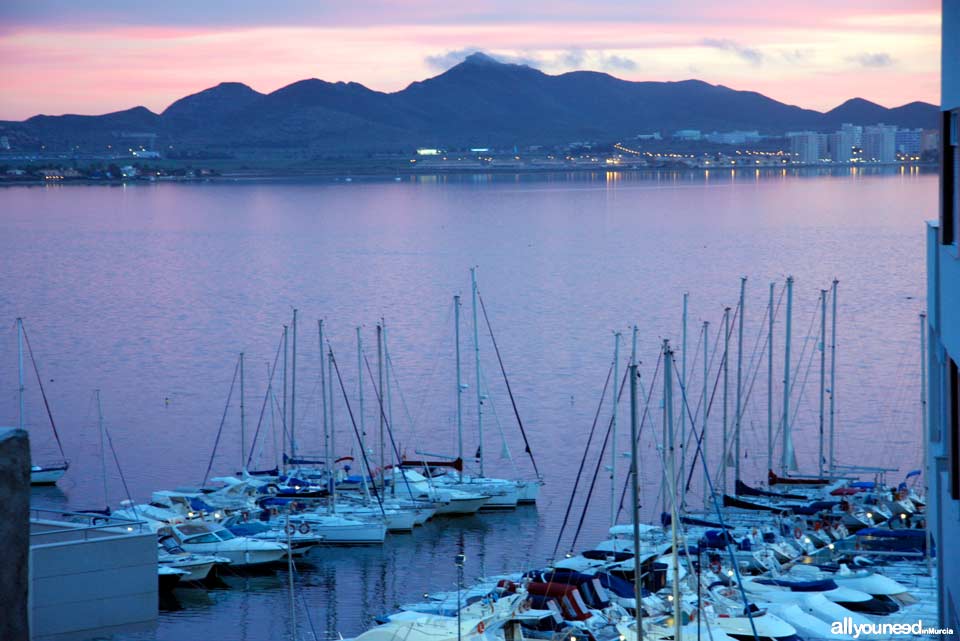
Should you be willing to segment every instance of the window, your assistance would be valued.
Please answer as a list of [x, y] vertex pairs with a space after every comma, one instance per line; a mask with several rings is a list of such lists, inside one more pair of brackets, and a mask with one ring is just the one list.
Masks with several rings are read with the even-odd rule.
[[190, 545], [197, 544], [215, 544], [221, 542], [215, 535], [211, 533], [204, 534], [195, 536], [186, 539], [185, 543]]
[[956, 240], [960, 231], [960, 109], [943, 113], [941, 137], [941, 215], [940, 223], [941, 235], [941, 243], [946, 245], [955, 244], [960, 245]]

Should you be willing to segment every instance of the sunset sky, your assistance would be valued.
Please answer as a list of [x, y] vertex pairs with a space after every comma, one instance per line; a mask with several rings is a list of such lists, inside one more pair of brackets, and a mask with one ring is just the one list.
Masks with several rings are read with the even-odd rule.
[[94, 0], [2, 0], [0, 12], [0, 119], [22, 119], [38, 113], [101, 113], [142, 105], [159, 112], [175, 99], [225, 81], [241, 81], [265, 93], [304, 78], [358, 81], [375, 90], [394, 91], [450, 67], [471, 51], [482, 50], [506, 61], [524, 62], [552, 74], [578, 69], [602, 70], [629, 80], [679, 80], [691, 78], [759, 92], [785, 102], [824, 111], [856, 95], [891, 107], [915, 100], [939, 102], [939, 1], [933, 0], [807, 0], [800, 2], [677, 0], [354, 0], [346, 3], [329, 0], [233, 0], [229, 2]]

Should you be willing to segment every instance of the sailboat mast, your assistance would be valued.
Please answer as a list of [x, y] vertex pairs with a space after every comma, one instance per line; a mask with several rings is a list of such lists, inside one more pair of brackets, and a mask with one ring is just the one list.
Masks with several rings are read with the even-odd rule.
[[[328, 436], [327, 413], [328, 409], [327, 405], [326, 382], [325, 369], [323, 365], [323, 320], [318, 318], [318, 338], [320, 358], [320, 391], [321, 401], [322, 425], [324, 441], [324, 455], [326, 459], [328, 455]], [[329, 460], [327, 460], [327, 470], [330, 470]]]
[[[384, 382], [383, 369], [383, 339], [382, 335], [383, 329], [381, 324], [377, 324], [378, 388], [378, 401], [380, 405], [379, 418], [379, 452], [381, 475], [385, 475], [385, 468], [386, 464], [385, 453], [385, 413], [383, 405], [383, 386]], [[385, 484], [385, 476], [383, 476], [383, 481]]]
[[784, 357], [783, 400], [783, 413], [782, 417], [783, 431], [783, 444], [781, 466], [781, 472], [785, 475], [793, 460], [793, 447], [789, 413], [790, 387], [791, 348], [792, 312], [793, 284], [793, 276], [788, 276], [786, 283], [787, 292]]
[[241, 472], [244, 473], [247, 471], [246, 464], [246, 441], [245, 418], [245, 406], [244, 399], [245, 395], [244, 354], [242, 351], [239, 356], [240, 384], [240, 438], [241, 460]]
[[107, 483], [106, 461], [105, 438], [100, 389], [95, 390], [98, 415], [98, 428], [100, 444], [104, 504], [105, 507], [109, 505]]
[[721, 492], [726, 494], [727, 486], [728, 436], [728, 411], [729, 389], [729, 364], [728, 360], [729, 352], [730, 322], [730, 307], [725, 307], [723, 318], [723, 328], [724, 342], [722, 364], [723, 381], [722, 435], [720, 475]]
[[[683, 399], [686, 398], [687, 386], [688, 312], [688, 304], [689, 296], [688, 292], [684, 292], [682, 298], [682, 330], [681, 363], [680, 381], [681, 387], [680, 430], [680, 450], [681, 462], [680, 466], [681, 474], [685, 474], [686, 466], [686, 449], [687, 437], [686, 414], [684, 407]], [[685, 506], [685, 493], [684, 491], [681, 501]]]
[[297, 445], [295, 435], [295, 419], [296, 397], [296, 377], [297, 371], [296, 367], [297, 357], [297, 309], [293, 308], [292, 339], [292, 367], [291, 390], [290, 423], [289, 427], [290, 431], [291, 445], [291, 456], [296, 459], [297, 453]]
[[475, 370], [477, 405], [478, 439], [479, 469], [480, 478], [484, 476], [483, 427], [482, 418], [483, 414], [482, 410], [483, 398], [481, 390], [481, 369], [480, 360], [478, 322], [478, 293], [476, 273], [476, 268], [471, 268], [472, 294], [473, 336], [475, 359]]
[[831, 320], [831, 344], [829, 398], [829, 465], [828, 465], [830, 476], [833, 477], [835, 466], [835, 386], [836, 362], [836, 334], [837, 312], [837, 294], [838, 280], [834, 279], [832, 283], [832, 290], [831, 303], [832, 307]]
[[463, 390], [461, 367], [460, 336], [460, 310], [461, 304], [460, 295], [454, 295], [455, 341], [456, 381], [456, 413], [457, 435], [457, 454], [458, 458], [461, 463], [461, 469], [458, 473], [461, 481], [463, 476], [462, 465], [464, 453], [463, 448], [462, 396]]
[[22, 318], [18, 317], [17, 322], [18, 350], [18, 429], [24, 429], [24, 394], [25, 390], [24, 379], [23, 346], [23, 323]]
[[742, 402], [742, 371], [745, 309], [745, 289], [747, 281], [747, 277], [741, 277], [740, 290], [738, 320], [737, 365], [736, 380], [736, 402], [734, 448], [735, 453], [734, 474], [735, 481], [739, 481], [741, 477], [740, 471], [741, 457], [741, 420], [743, 411]]
[[824, 472], [824, 448], [825, 426], [825, 389], [826, 367], [826, 305], [827, 289], [821, 289], [820, 304], [821, 302], [821, 321], [819, 346], [820, 352], [820, 379], [819, 402], [819, 443], [818, 466], [818, 476], [822, 479]]
[[[616, 465], [618, 456], [617, 441], [617, 419], [619, 394], [616, 386], [613, 391], [611, 430], [610, 475], [610, 522], [611, 526], [616, 524], [617, 503], [616, 498]], [[619, 381], [619, 355], [621, 334], [618, 330], [614, 335], [613, 382]]]
[[336, 513], [336, 492], [337, 478], [335, 462], [336, 458], [335, 441], [334, 402], [334, 365], [332, 349], [328, 351], [327, 378], [330, 382], [329, 389], [328, 409], [329, 415], [330, 450], [329, 459], [331, 463], [328, 467], [328, 472], [331, 478], [330, 497], [331, 497], [330, 506], [331, 513]]
[[[393, 423], [391, 388], [390, 379], [390, 361], [388, 347], [388, 340], [387, 329], [385, 319], [381, 316], [381, 320], [383, 347], [383, 365], [384, 377], [381, 386], [383, 391], [381, 392], [383, 401], [386, 405], [386, 418], [389, 429], [393, 429], [394, 421]], [[396, 493], [397, 481], [395, 473], [391, 473], [391, 491], [394, 496]], [[401, 474], [401, 480], [405, 480], [405, 476], [403, 476], [402, 468], [398, 467], [393, 470]]]
[[638, 397], [637, 393], [638, 381], [637, 362], [633, 357], [629, 366], [630, 386], [630, 415], [631, 447], [630, 472], [631, 481], [632, 507], [631, 513], [633, 529], [634, 569], [634, 592], [636, 611], [637, 638], [642, 640], [642, 603], [641, 558], [639, 514], [638, 447]]
[[[924, 491], [924, 497], [928, 496], [929, 485], [928, 480], [928, 441], [927, 432], [928, 428], [927, 401], [927, 331], [926, 313], [919, 314], [920, 321], [921, 355], [920, 363], [921, 369], [921, 396], [920, 400], [921, 412], [921, 440], [923, 444], [921, 466]], [[932, 540], [929, 519], [924, 518], [925, 544], [924, 555], [927, 566], [928, 575], [932, 575], [932, 566], [930, 552], [932, 548]]]
[[771, 282], [769, 286], [767, 354], [768, 365], [767, 372], [767, 471], [773, 470], [773, 372], [774, 368], [773, 361], [774, 298], [775, 290], [775, 283]]
[[708, 355], [709, 321], [703, 321], [703, 385], [701, 405], [702, 411], [701, 439], [700, 452], [704, 466], [704, 507], [709, 509], [709, 479], [707, 461], [707, 448], [708, 436], [707, 432], [708, 410], [708, 384], [709, 366]]
[[[283, 325], [283, 361], [282, 410], [282, 416], [281, 425], [284, 431], [283, 438], [283, 451], [286, 452], [287, 426], [287, 400], [288, 392], [287, 388], [288, 378], [288, 325]], [[285, 453], [282, 458], [282, 465], [284, 472], [287, 469]]]
[[[672, 595], [674, 622], [674, 641], [681, 641], [681, 618], [678, 533], [677, 528], [679, 517], [677, 489], [675, 468], [676, 460], [674, 437], [672, 429], [673, 421], [673, 391], [672, 387], [673, 365], [673, 352], [670, 348], [668, 340], [664, 340], [663, 346], [664, 366], [664, 423], [668, 436], [668, 450], [664, 452], [665, 462], [668, 469], [668, 485], [662, 489], [665, 495], [669, 494], [671, 498], [672, 567], [673, 571]], [[635, 556], [635, 562], [639, 558]]]
[[366, 439], [364, 409], [363, 382], [362, 369], [362, 345], [361, 326], [356, 326], [357, 350], [358, 376], [358, 394], [360, 445], [361, 451], [366, 455]]

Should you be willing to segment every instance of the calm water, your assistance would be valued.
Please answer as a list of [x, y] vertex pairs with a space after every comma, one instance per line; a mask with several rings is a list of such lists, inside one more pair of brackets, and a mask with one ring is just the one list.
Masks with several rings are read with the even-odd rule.
[[[297, 431], [302, 450], [319, 451], [317, 318], [323, 318], [355, 409], [357, 378], [355, 327], [361, 326], [367, 354], [375, 366], [375, 324], [384, 317], [398, 384], [393, 391], [396, 436], [403, 450], [455, 451], [452, 294], [464, 293], [463, 333], [467, 452], [477, 447], [468, 268], [479, 265], [480, 284], [533, 450], [547, 483], [538, 506], [503, 515], [436, 521], [412, 534], [391, 536], [382, 549], [316, 550], [298, 578], [301, 633], [312, 622], [321, 636], [332, 630], [351, 636], [368, 626], [372, 617], [431, 590], [451, 589], [455, 579], [454, 556], [462, 544], [468, 557], [467, 578], [542, 562], [552, 550], [613, 352], [613, 332], [638, 324], [642, 377], [651, 382], [662, 338], [671, 338], [679, 352], [682, 292], [690, 292], [688, 361], [691, 397], [699, 398], [702, 376], [700, 325], [708, 319], [713, 346], [724, 306], [736, 306], [740, 276], [748, 276], [743, 380], [754, 381], [743, 421], [745, 479], [762, 479], [766, 462], [766, 363], [751, 357], [763, 329], [769, 282], [795, 275], [794, 356], [799, 381], [794, 393], [798, 458], [803, 470], [815, 470], [819, 358], [815, 355], [819, 290], [840, 278], [837, 396], [838, 461], [910, 469], [918, 463], [918, 314], [924, 307], [923, 221], [936, 213], [936, 175], [907, 170], [878, 175], [692, 175], [460, 178], [378, 182], [284, 182], [231, 184], [31, 187], [0, 190], [0, 401], [0, 422], [17, 423], [15, 317], [24, 316], [72, 467], [57, 489], [36, 492], [35, 503], [102, 508], [104, 496], [93, 389], [102, 389], [104, 415], [132, 494], [141, 501], [154, 489], [199, 483], [209, 460], [239, 351], [247, 354], [246, 407], [251, 432], [266, 388], [266, 370], [293, 307], [299, 308]], [[229, 590], [178, 590], [155, 628], [112, 638], [180, 640], [202, 633], [206, 641], [288, 637], [290, 616], [285, 573], [228, 578]], [[488, 473], [531, 473], [488, 338], [481, 344], [489, 399], [485, 416]], [[659, 413], [656, 393], [641, 449], [645, 519], [657, 518]], [[29, 384], [26, 412], [38, 461], [56, 454], [38, 390]], [[592, 545], [609, 525], [610, 481], [602, 472], [580, 542]], [[239, 413], [235, 394], [213, 473], [231, 473], [240, 465]], [[354, 450], [345, 406], [337, 403], [339, 454]], [[781, 403], [783, 309], [777, 318], [775, 404]], [[116, 468], [108, 465], [107, 501], [114, 505], [125, 497]], [[257, 463], [272, 466], [275, 452], [267, 418]], [[367, 388], [365, 417], [371, 434], [377, 416], [372, 388]], [[717, 399], [708, 428], [716, 439], [721, 418]], [[623, 419], [617, 451], [628, 450]], [[620, 459], [617, 494], [628, 461]], [[515, 455], [515, 464], [503, 457], [504, 443]], [[698, 482], [689, 500], [701, 501]]]

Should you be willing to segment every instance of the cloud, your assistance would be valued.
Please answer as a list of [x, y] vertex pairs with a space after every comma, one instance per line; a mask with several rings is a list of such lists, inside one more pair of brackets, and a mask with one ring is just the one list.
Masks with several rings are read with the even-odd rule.
[[602, 50], [593, 50], [587, 51], [575, 47], [567, 50], [560, 54], [553, 60], [549, 62], [547, 66], [565, 69], [573, 69], [578, 70], [587, 68], [610, 71], [631, 71], [637, 69], [637, 65], [635, 61], [627, 57], [615, 54], [608, 54]]
[[735, 41], [727, 39], [704, 38], [700, 42], [701, 45], [726, 51], [733, 53], [742, 59], [754, 65], [760, 65], [764, 60], [764, 56], [759, 50], [741, 45]]
[[781, 56], [784, 62], [791, 64], [799, 64], [808, 61], [811, 57], [811, 52], [807, 50], [795, 49], [793, 50], [781, 51]]
[[513, 54], [490, 53], [479, 48], [470, 46], [434, 55], [429, 55], [424, 58], [425, 63], [433, 68], [444, 71], [462, 62], [469, 56], [476, 53], [481, 53], [503, 63], [524, 65], [534, 67], [540, 66], [541, 62], [536, 56], [528, 54], [517, 55]]
[[637, 63], [633, 60], [624, 56], [614, 55], [609, 55], [604, 58], [603, 63], [604, 68], [627, 71], [635, 70], [637, 67]]
[[855, 56], [849, 57], [848, 60], [857, 64], [863, 67], [872, 68], [877, 68], [888, 67], [894, 64], [894, 59], [886, 52], [872, 53], [864, 52]]

